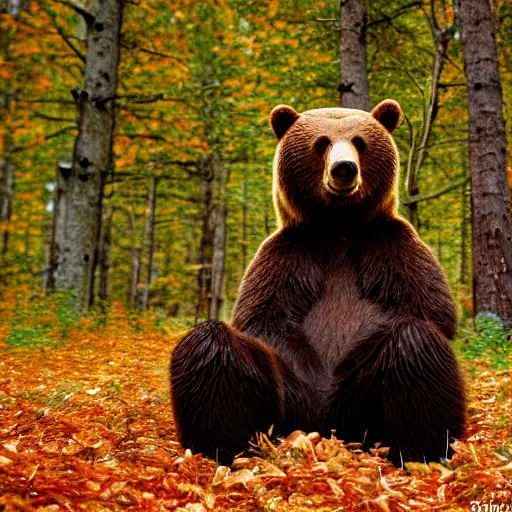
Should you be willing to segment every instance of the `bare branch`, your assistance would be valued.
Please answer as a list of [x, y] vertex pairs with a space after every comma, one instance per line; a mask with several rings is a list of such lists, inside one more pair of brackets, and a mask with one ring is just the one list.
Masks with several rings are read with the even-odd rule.
[[135, 42], [131, 42], [125, 41], [122, 45], [124, 49], [133, 50], [137, 50], [141, 52], [173, 60], [181, 63], [184, 61], [181, 57], [164, 53], [138, 46], [137, 46]]
[[110, 101], [121, 100], [125, 100], [130, 103], [153, 103], [159, 101], [163, 101], [164, 97], [163, 93], [161, 93], [151, 96], [129, 95], [117, 95], [104, 98], [97, 99], [96, 102], [103, 105]]
[[195, 161], [187, 161], [171, 160], [168, 160], [164, 161], [152, 161], [146, 162], [148, 165], [153, 166], [158, 166], [160, 165], [165, 166], [176, 165], [182, 167], [190, 168], [190, 167], [194, 168], [198, 168], [199, 164]]
[[68, 46], [77, 56], [85, 65], [86, 61], [86, 58], [71, 41], [62, 29], [56, 24], [54, 25], [58, 33], [62, 38]]
[[467, 84], [465, 83], [439, 83], [438, 86], [441, 90], [441, 88], [460, 87], [466, 87]]
[[164, 100], [164, 95], [163, 93], [159, 93], [152, 96], [141, 96], [135, 95], [119, 96], [115, 99], [124, 99], [130, 102], [131, 103], [151, 103], [159, 101]]
[[11, 97], [16, 101], [27, 103], [36, 103], [59, 104], [70, 104], [74, 105], [76, 103], [75, 102], [71, 100], [57, 99], [43, 99], [45, 98], [37, 99], [26, 99], [16, 95]]
[[34, 111], [34, 117], [44, 119], [51, 121], [60, 121], [73, 122], [76, 120], [72, 118], [67, 118], [50, 116], [40, 112], [36, 111]]
[[126, 137], [132, 139], [146, 139], [167, 142], [167, 141], [164, 137], [160, 135], [148, 134], [127, 134], [119, 133], [115, 135], [117, 136], [115, 137]]
[[437, 198], [463, 185], [464, 185], [470, 181], [470, 177], [465, 177], [465, 178], [449, 185], [433, 193], [421, 195], [417, 195], [410, 198], [402, 203], [406, 206], [409, 206], [416, 203], [433, 199]]
[[371, 21], [367, 24], [367, 28], [384, 23], [390, 24], [393, 20], [404, 14], [410, 9], [414, 7], [419, 7], [423, 5], [423, 0], [416, 0], [399, 8], [393, 13], [389, 15], [384, 15], [380, 18]]
[[[76, 125], [72, 125], [63, 128], [44, 137], [44, 140], [49, 140], [53, 138], [57, 137], [71, 130], [79, 129]], [[20, 146], [13, 148], [11, 152], [15, 153], [24, 151], [40, 145], [40, 140], [36, 140], [31, 143], [25, 146]]]
[[59, 35], [61, 36], [64, 41], [68, 46], [77, 56], [85, 65], [86, 62], [86, 58], [80, 51], [72, 42], [70, 36], [67, 35], [57, 22], [55, 13], [53, 12], [45, 6], [44, 6], [42, 2], [38, 2], [44, 11], [50, 18], [54, 27]]
[[86, 22], [88, 26], [92, 26], [95, 20], [95, 16], [84, 8], [78, 5], [66, 0], [51, 0], [71, 8], [76, 12], [83, 17]]
[[[465, 144], [469, 141], [468, 140], [467, 138], [463, 138], [459, 139], [454, 139], [444, 140], [437, 142], [429, 143], [426, 147], [428, 148], [441, 145], [447, 145], [463, 143]], [[424, 149], [422, 148], [417, 148], [420, 149]]]

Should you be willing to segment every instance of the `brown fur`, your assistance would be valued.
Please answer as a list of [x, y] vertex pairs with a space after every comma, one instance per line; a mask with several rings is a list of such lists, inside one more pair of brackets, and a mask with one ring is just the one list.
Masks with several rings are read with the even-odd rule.
[[[403, 117], [398, 104], [387, 99], [371, 113], [345, 109], [323, 109], [298, 114], [289, 107], [279, 105], [271, 114], [271, 125], [280, 140], [274, 164], [274, 197], [280, 228], [263, 243], [245, 274], [233, 315], [232, 328], [220, 322], [206, 322], [191, 330], [174, 351], [171, 366], [171, 391], [180, 440], [184, 446], [226, 462], [243, 449], [254, 432], [267, 429], [274, 423], [276, 433], [285, 434], [295, 429], [318, 430], [327, 436], [332, 428], [346, 441], [361, 441], [367, 447], [380, 440], [391, 447], [390, 458], [396, 465], [407, 460], [433, 460], [449, 455], [447, 440], [463, 434], [465, 401], [459, 369], [449, 342], [455, 334], [455, 309], [442, 270], [409, 223], [397, 215], [398, 152], [391, 136]], [[333, 167], [328, 167], [338, 140], [357, 150], [358, 187], [332, 193]]]

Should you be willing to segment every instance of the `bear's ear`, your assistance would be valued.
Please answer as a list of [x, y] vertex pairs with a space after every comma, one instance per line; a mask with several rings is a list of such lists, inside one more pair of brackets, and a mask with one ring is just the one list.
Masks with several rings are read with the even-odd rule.
[[372, 116], [378, 121], [391, 133], [392, 133], [399, 127], [403, 120], [403, 114], [399, 103], [393, 100], [387, 99], [378, 104], [371, 112]]
[[270, 115], [270, 123], [273, 130], [279, 141], [283, 137], [288, 130], [299, 117], [300, 116], [293, 108], [286, 105], [279, 105], [274, 107]]

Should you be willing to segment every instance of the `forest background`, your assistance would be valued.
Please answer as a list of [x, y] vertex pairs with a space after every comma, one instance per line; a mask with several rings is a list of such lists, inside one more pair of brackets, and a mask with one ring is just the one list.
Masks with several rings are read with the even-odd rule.
[[[512, 507], [512, 386], [510, 332], [512, 321], [512, 238], [509, 207], [512, 167], [505, 160], [512, 136], [512, 3], [505, 0], [435, 0], [345, 1], [281, 0], [256, 1], [71, 0], [0, 0], [0, 509], [5, 510], [168, 510], [204, 512], [208, 510], [385, 510], [478, 510], [493, 503]], [[182, 449], [177, 440], [170, 402], [168, 366], [171, 349], [184, 330], [205, 317], [229, 319], [242, 275], [259, 245], [277, 226], [271, 198], [272, 164], [276, 141], [268, 122], [272, 107], [283, 102], [299, 111], [340, 105], [368, 110], [387, 97], [400, 102], [406, 119], [395, 135], [401, 158], [400, 213], [411, 221], [444, 267], [459, 311], [460, 323], [456, 346], [468, 393], [468, 426], [465, 438], [454, 442], [455, 457], [435, 464], [407, 463], [402, 470], [385, 461], [386, 446], [364, 453], [336, 438], [296, 432], [280, 444], [264, 436], [229, 469]]]
[[[262, 240], [276, 228], [271, 196], [272, 162], [276, 142], [268, 123], [269, 111], [278, 103], [290, 104], [298, 111], [339, 105], [344, 83], [340, 71], [340, 46], [344, 49], [338, 1], [203, 2], [125, 1], [119, 39], [113, 38], [109, 46], [119, 53], [118, 63], [104, 61], [119, 77], [102, 98], [105, 116], [91, 119], [83, 83], [95, 79], [89, 56], [93, 46], [87, 2], [80, 7], [64, 0], [44, 0], [7, 5], [13, 15], [2, 15], [0, 31], [1, 77], [2, 218], [0, 222], [1, 285], [27, 284], [33, 289], [75, 288], [83, 311], [115, 300], [135, 309], [150, 309], [162, 317], [178, 317], [188, 324], [207, 315], [228, 318], [244, 271]], [[370, 105], [388, 97], [400, 101], [406, 120], [395, 136], [401, 154], [401, 214], [411, 219], [444, 268], [463, 317], [472, 313], [471, 188], [468, 155], [468, 109], [460, 26], [450, 2], [397, 1], [368, 3], [365, 21], [367, 66]], [[509, 147], [512, 132], [510, 106], [512, 91], [511, 4], [502, 0], [492, 4]], [[99, 171], [84, 157], [73, 164], [73, 150], [80, 126], [87, 122], [103, 135], [106, 168]], [[69, 245], [89, 252], [90, 264], [80, 271], [58, 268]], [[63, 226], [68, 195], [75, 206], [67, 209], [75, 228]], [[75, 199], [89, 194], [93, 193], [87, 206]], [[71, 230], [89, 231], [87, 242]], [[512, 182], [512, 167], [507, 167], [508, 183]]]

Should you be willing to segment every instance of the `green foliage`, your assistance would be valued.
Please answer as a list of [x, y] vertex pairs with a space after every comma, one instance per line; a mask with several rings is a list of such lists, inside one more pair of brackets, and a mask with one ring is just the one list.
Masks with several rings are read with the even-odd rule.
[[110, 381], [110, 382], [106, 384], [106, 391], [109, 396], [114, 397], [118, 396], [120, 393], [121, 388], [119, 383], [115, 381]]
[[512, 352], [512, 331], [505, 329], [500, 319], [495, 315], [488, 313], [481, 313], [476, 316], [474, 323], [469, 319], [461, 329], [461, 336], [455, 345], [463, 358], [469, 361], [480, 360], [489, 361], [494, 368], [506, 368], [510, 367]]
[[[297, 111], [339, 105], [339, 0], [284, 0], [280, 2], [193, 2], [186, 0], [171, 3], [158, 0], [125, 5], [119, 81], [121, 88], [117, 111], [114, 156], [117, 178], [107, 182], [103, 203], [113, 207], [108, 300], [129, 303], [134, 267], [139, 268], [138, 285], [144, 282], [148, 267], [145, 234], [148, 183], [153, 174], [161, 177], [157, 195], [154, 262], [149, 304], [154, 312], [186, 317], [175, 328], [188, 327], [195, 310], [203, 196], [199, 173], [202, 160], [212, 151], [220, 153], [230, 175], [226, 190], [227, 228], [224, 314], [228, 317], [244, 271], [261, 242], [276, 228], [271, 196], [272, 162], [276, 141], [268, 125], [269, 112], [278, 102], [292, 105]], [[0, 53], [7, 63], [0, 72], [7, 95], [0, 108], [0, 147], [16, 167], [16, 183], [7, 254], [2, 256], [2, 280], [8, 285], [40, 285], [35, 279], [47, 265], [45, 253], [53, 218], [48, 206], [54, 192], [44, 186], [55, 181], [55, 164], [60, 160], [71, 160], [75, 131], [76, 106], [68, 94], [73, 87], [83, 87], [83, 65], [55, 30], [55, 22], [84, 52], [85, 23], [66, 3], [44, 0], [26, 3], [17, 19], [5, 15], [0, 21]], [[453, 2], [415, 3], [393, 0], [386, 2], [368, 2], [368, 72], [372, 105], [388, 97], [399, 101], [408, 120], [394, 135], [401, 155], [400, 194], [411, 147], [411, 137], [421, 132], [432, 81], [434, 43], [430, 23], [430, 8], [436, 5], [443, 28], [452, 22]], [[467, 149], [467, 105], [460, 37], [450, 42], [439, 95], [439, 107], [415, 193], [428, 196], [469, 173]], [[419, 231], [444, 268], [461, 310], [467, 311], [471, 266], [470, 187], [458, 187], [441, 196], [418, 203]], [[510, 2], [496, 1], [498, 49], [505, 105], [511, 103]], [[27, 336], [21, 316], [9, 335], [13, 345], [47, 344], [52, 336], [45, 326]], [[75, 316], [55, 320], [64, 339]], [[94, 311], [92, 315], [101, 327], [109, 324], [108, 316]], [[510, 108], [505, 110], [510, 141]], [[164, 97], [157, 101], [144, 101], [152, 97]], [[9, 155], [9, 145], [17, 150]]]
[[37, 346], [58, 346], [68, 338], [70, 329], [78, 319], [78, 313], [72, 308], [73, 294], [60, 292], [45, 298], [34, 297], [28, 299], [24, 298], [17, 298], [17, 306], [14, 310], [14, 315], [8, 323], [9, 329], [6, 339], [7, 345], [11, 348], [33, 348]]
[[165, 312], [162, 312], [162, 314], [156, 316], [155, 321], [155, 326], [159, 329], [165, 333], [177, 333], [186, 331], [191, 328], [194, 324], [194, 317], [169, 317], [165, 316]]
[[18, 348], [22, 347], [27, 348], [31, 348], [37, 345], [45, 345], [54, 346], [58, 345], [59, 341], [48, 335], [48, 329], [43, 328], [35, 329], [33, 327], [27, 328], [12, 326], [6, 340], [9, 347], [14, 348]]

